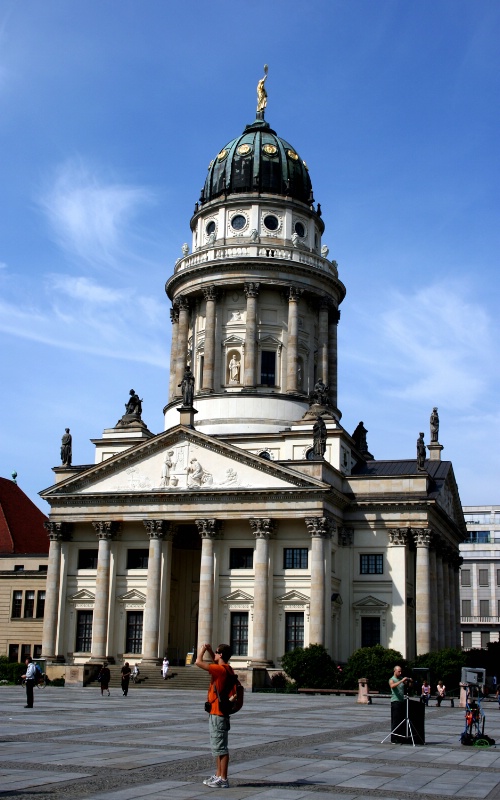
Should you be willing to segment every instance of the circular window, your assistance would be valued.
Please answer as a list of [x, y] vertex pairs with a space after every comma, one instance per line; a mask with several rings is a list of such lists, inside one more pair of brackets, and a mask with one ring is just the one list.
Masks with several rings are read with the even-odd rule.
[[231, 220], [231, 225], [234, 230], [242, 230], [245, 226], [247, 222], [246, 217], [241, 214], [239, 214], [234, 216]]
[[304, 225], [300, 222], [296, 222], [294, 226], [294, 229], [300, 238], [304, 238], [306, 233], [306, 231]]
[[271, 144], [266, 144], [263, 147], [263, 151], [268, 155], [272, 155], [270, 156], [276, 155], [278, 151], [276, 146]]
[[224, 160], [227, 156], [228, 155], [228, 151], [225, 149], [224, 149], [220, 151], [217, 157], [217, 160], [220, 162]]
[[247, 155], [251, 152], [251, 146], [248, 144], [244, 143], [237, 148], [237, 153], [242, 156]]
[[259, 454], [260, 457], [265, 459], [267, 460], [271, 460], [271, 456], [269, 452], [267, 451], [261, 451]]
[[264, 218], [264, 224], [267, 229], [271, 231], [276, 231], [279, 227], [279, 221], [277, 217], [273, 215], [266, 215]]
[[288, 151], [287, 149], [287, 154], [289, 157], [290, 158], [295, 161], [298, 161], [299, 158], [297, 154], [293, 151], [289, 149]]
[[207, 225], [206, 227], [206, 231], [207, 235], [209, 235], [215, 232], [216, 228], [215, 222], [214, 221], [210, 221]]

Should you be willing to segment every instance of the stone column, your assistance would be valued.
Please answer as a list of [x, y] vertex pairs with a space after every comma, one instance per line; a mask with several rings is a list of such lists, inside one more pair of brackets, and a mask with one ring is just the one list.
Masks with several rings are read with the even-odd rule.
[[244, 290], [247, 298], [246, 313], [245, 347], [244, 356], [244, 387], [251, 388], [256, 386], [256, 344], [257, 322], [257, 298], [259, 290], [259, 283], [244, 283]]
[[461, 556], [457, 555], [454, 561], [455, 592], [456, 610], [456, 618], [457, 622], [456, 631], [456, 642], [455, 647], [461, 650], [461, 609], [460, 586], [460, 568], [463, 562], [463, 558]]
[[65, 534], [66, 526], [65, 522], [55, 522], [49, 521], [44, 523], [50, 541], [46, 585], [46, 595], [43, 624], [42, 643], [42, 657], [50, 661], [56, 660], [56, 643], [58, 619], [59, 594], [61, 562], [61, 549]]
[[177, 355], [179, 323], [179, 310], [174, 307], [170, 311], [170, 316], [172, 324], [171, 349], [170, 358], [169, 396], [169, 400], [172, 400], [176, 394], [176, 367]]
[[[390, 549], [388, 555], [392, 577], [392, 597], [391, 610], [393, 631], [404, 631], [404, 645], [397, 648], [407, 653], [409, 649], [408, 634], [407, 603], [407, 546], [409, 542], [409, 529], [406, 527], [391, 529], [388, 532]], [[393, 647], [392, 641], [393, 637], [389, 634], [387, 647]], [[402, 639], [398, 634], [398, 643]]]
[[177, 397], [183, 396], [179, 387], [183, 379], [187, 362], [187, 355], [189, 328], [189, 302], [186, 296], [180, 295], [175, 301], [179, 316], [178, 327], [175, 380], [174, 396]]
[[[454, 556], [455, 555], [450, 553], [450, 557], [448, 569], [449, 575], [449, 591], [450, 613], [450, 647], [456, 647], [456, 630], [457, 626], [456, 611], [455, 588]], [[460, 624], [460, 620], [458, 620], [458, 624]]]
[[272, 577], [269, 573], [269, 540], [275, 527], [273, 521], [269, 518], [250, 518], [249, 522], [256, 540], [254, 563], [254, 599], [252, 660], [253, 666], [270, 664], [267, 654], [267, 640], [269, 607], [268, 600]]
[[328, 336], [329, 330], [328, 326], [330, 301], [326, 298], [322, 298], [319, 302], [319, 320], [318, 343], [319, 347], [318, 358], [319, 376], [327, 386], [329, 381], [328, 368], [329, 364], [328, 353]]
[[216, 519], [195, 519], [202, 542], [200, 574], [199, 605], [198, 630], [198, 650], [203, 643], [212, 643], [213, 633], [214, 589], [214, 541], [218, 533], [218, 524]]
[[108, 521], [97, 521], [92, 523], [99, 541], [94, 608], [93, 617], [91, 657], [91, 661], [100, 661], [106, 658], [108, 626], [109, 603], [110, 566], [111, 542], [117, 530], [118, 526], [116, 522]]
[[[146, 592], [146, 601], [144, 613], [143, 634], [143, 654], [142, 663], [160, 664], [159, 643], [160, 598], [161, 584], [162, 550], [162, 541], [167, 538], [172, 541], [174, 530], [166, 520], [144, 520], [143, 523], [147, 531], [150, 540]], [[168, 584], [170, 583], [170, 558], [166, 558], [165, 567], [165, 578]], [[169, 593], [171, 587], [167, 584], [167, 592]]]
[[206, 303], [205, 330], [204, 351], [204, 358], [202, 382], [202, 390], [208, 392], [213, 392], [214, 388], [215, 339], [215, 323], [216, 293], [215, 286], [203, 287], [203, 292]]
[[298, 376], [297, 372], [298, 360], [298, 303], [303, 290], [290, 285], [288, 297], [288, 327], [287, 350], [287, 392], [296, 394], [298, 386]]
[[443, 558], [443, 548], [441, 543], [437, 541], [436, 556], [436, 598], [438, 626], [438, 642], [437, 640], [438, 649], [443, 649], [445, 646], [445, 632], [444, 609], [444, 581]]
[[337, 409], [338, 397], [338, 384], [337, 333], [338, 323], [340, 319], [340, 312], [336, 309], [332, 309], [329, 319], [328, 340], [328, 375], [329, 381], [330, 399], [333, 407]]
[[430, 610], [430, 594], [431, 590], [429, 560], [429, 550], [431, 538], [431, 529], [412, 529], [416, 550], [416, 633], [417, 655], [427, 653], [431, 651]]
[[450, 610], [450, 584], [449, 555], [449, 548], [445, 545], [443, 553], [443, 592], [442, 599], [444, 610], [444, 647], [452, 647], [451, 642], [452, 640], [450, 627], [451, 623]]
[[304, 519], [311, 538], [311, 579], [310, 602], [310, 628], [309, 643], [324, 645], [325, 641], [325, 569], [324, 540], [331, 535], [330, 521], [325, 517], [312, 517]]
[[[438, 618], [437, 599], [435, 596], [431, 598], [430, 611], [431, 639], [431, 650], [434, 652], [439, 649], [438, 642]], [[435, 588], [437, 583], [437, 564], [436, 547], [435, 534], [431, 538], [429, 553], [430, 583], [431, 587]]]

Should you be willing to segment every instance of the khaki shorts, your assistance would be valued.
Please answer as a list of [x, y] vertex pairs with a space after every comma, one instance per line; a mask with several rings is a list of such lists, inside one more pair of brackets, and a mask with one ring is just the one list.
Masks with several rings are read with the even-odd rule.
[[230, 721], [228, 718], [212, 714], [209, 714], [209, 724], [210, 744], [213, 757], [226, 755], [229, 753], [228, 746], [228, 733], [230, 729]]

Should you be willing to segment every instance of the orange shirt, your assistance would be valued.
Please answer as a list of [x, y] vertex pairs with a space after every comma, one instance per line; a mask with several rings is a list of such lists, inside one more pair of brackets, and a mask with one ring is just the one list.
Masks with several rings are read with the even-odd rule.
[[223, 693], [226, 680], [226, 676], [229, 671], [232, 675], [233, 671], [230, 665], [214, 664], [210, 664], [208, 670], [211, 677], [211, 681], [208, 691], [208, 701], [212, 703], [210, 713], [219, 716], [224, 716], [220, 711], [218, 699], [215, 686], [220, 696]]

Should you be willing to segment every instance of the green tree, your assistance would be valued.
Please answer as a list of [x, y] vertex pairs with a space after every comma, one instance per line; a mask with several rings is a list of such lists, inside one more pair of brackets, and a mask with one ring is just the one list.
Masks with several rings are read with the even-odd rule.
[[385, 693], [389, 691], [388, 682], [393, 672], [395, 665], [399, 665], [405, 670], [407, 663], [400, 652], [392, 649], [387, 649], [380, 645], [360, 648], [351, 655], [344, 670], [344, 684], [346, 688], [358, 689], [358, 678], [366, 678], [370, 689]]
[[323, 646], [316, 644], [303, 648], [297, 648], [282, 655], [281, 665], [287, 675], [295, 681], [298, 688], [336, 688], [338, 684], [338, 671], [334, 662]]
[[431, 673], [429, 678], [432, 686], [439, 680], [443, 680], [448, 692], [458, 689], [461, 678], [461, 668], [466, 665], [467, 658], [465, 653], [458, 649], [452, 648], [445, 648], [439, 651], [419, 655], [411, 664], [412, 667], [428, 667]]

